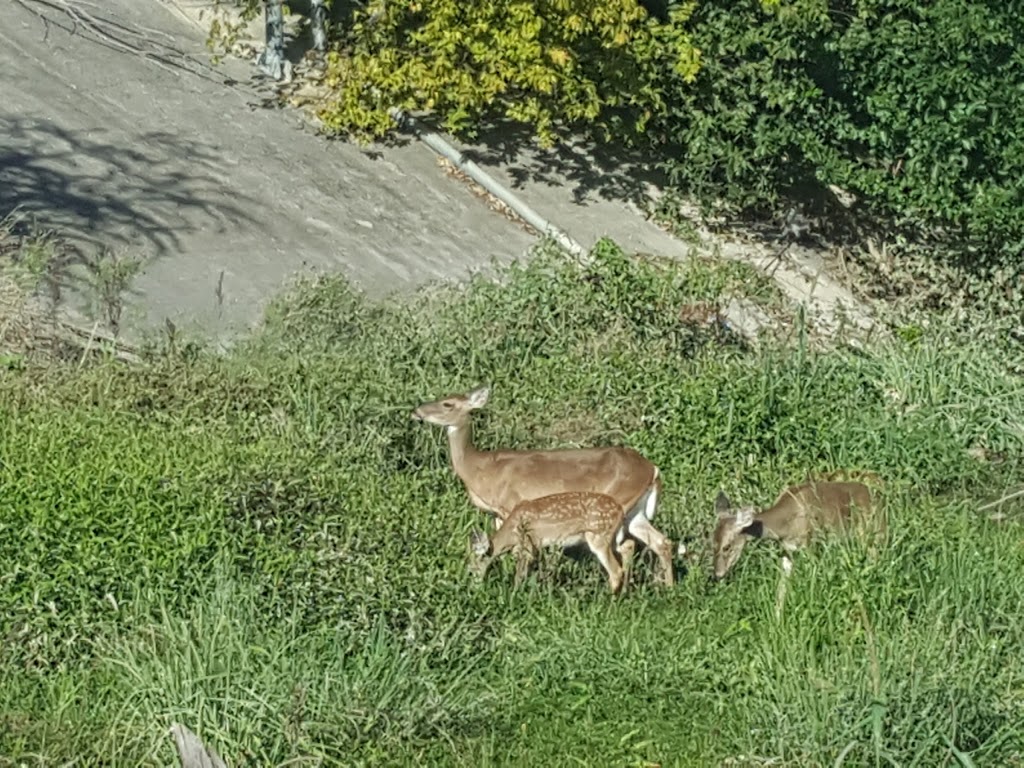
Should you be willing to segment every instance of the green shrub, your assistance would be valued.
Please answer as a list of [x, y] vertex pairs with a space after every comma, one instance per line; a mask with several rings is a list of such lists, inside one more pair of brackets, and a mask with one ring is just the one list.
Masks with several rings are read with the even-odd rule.
[[653, 122], [649, 137], [667, 156], [664, 164], [673, 183], [706, 204], [723, 203], [749, 212], [770, 213], [781, 196], [800, 194], [816, 184], [816, 164], [828, 139], [829, 104], [812, 72], [820, 65], [820, 50], [832, 26], [825, 3], [814, 0], [792, 3], [769, 3], [758, 0], [728, 3], [703, 1], [689, 22], [693, 43], [701, 52], [702, 67], [692, 86], [680, 87], [667, 84], [666, 108]]
[[329, 131], [364, 138], [378, 138], [395, 126], [389, 110], [396, 107], [415, 113], [426, 112], [452, 131], [473, 134], [479, 124], [503, 119], [527, 126], [547, 145], [567, 126], [600, 122], [609, 109], [629, 115], [630, 129], [642, 128], [660, 101], [658, 86], [668, 73], [690, 81], [699, 67], [699, 56], [690, 44], [684, 25], [694, 3], [681, 3], [671, 11], [678, 24], [669, 28], [651, 22], [645, 9], [634, 0], [599, 2], [588, 0], [534, 4], [503, 0], [461, 3], [450, 0], [419, 0], [407, 3], [373, 3], [356, 13], [346, 37], [348, 44], [329, 55], [325, 82], [331, 92], [318, 111]]
[[964, 265], [1003, 285], [1007, 271], [1019, 277], [1024, 250], [1024, 92], [1010, 84], [1024, 82], [1024, 58], [1020, 54], [1019, 8], [965, 0], [914, 3], [892, 0], [856, 4], [810, 1], [702, 3], [687, 23], [694, 46], [700, 50], [702, 66], [694, 82], [682, 87], [669, 77], [664, 84], [664, 108], [651, 122], [647, 138], [667, 156], [663, 163], [673, 183], [708, 206], [721, 205], [760, 216], [775, 214], [795, 200], [820, 211], [827, 184], [853, 192], [860, 200], [861, 223], [887, 222], [885, 229], [930, 245], [930, 259]]
[[1015, 85], [1024, 82], [1020, 6], [959, 0], [918, 3], [877, 1], [857, 4], [856, 13], [833, 12], [837, 29], [825, 46], [830, 57], [835, 57], [835, 90], [827, 95], [841, 106], [843, 119], [834, 126], [835, 161], [820, 168], [821, 178], [860, 193], [875, 208], [920, 231], [935, 229], [976, 249], [972, 258], [1020, 263], [1024, 245], [1024, 91]]

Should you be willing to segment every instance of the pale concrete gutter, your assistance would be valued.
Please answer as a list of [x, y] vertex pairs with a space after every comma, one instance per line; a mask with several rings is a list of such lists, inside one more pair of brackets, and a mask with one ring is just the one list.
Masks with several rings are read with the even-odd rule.
[[513, 193], [498, 182], [464, 153], [460, 151], [436, 132], [423, 130], [413, 117], [394, 107], [388, 112], [401, 129], [408, 131], [439, 155], [445, 158], [488, 192], [505, 204], [536, 231], [558, 243], [564, 250], [582, 260], [586, 260], [589, 252], [577, 241], [564, 231], [547, 220]]

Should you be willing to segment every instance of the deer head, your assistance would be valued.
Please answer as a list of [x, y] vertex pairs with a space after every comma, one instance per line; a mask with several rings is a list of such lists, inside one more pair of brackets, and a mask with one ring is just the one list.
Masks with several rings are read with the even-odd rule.
[[412, 412], [411, 417], [416, 420], [447, 427], [459, 427], [468, 422], [472, 411], [482, 408], [487, 403], [490, 393], [490, 387], [483, 386], [464, 394], [452, 394], [436, 401], [424, 403], [419, 406]]
[[755, 521], [755, 509], [751, 507], [733, 509], [731, 502], [724, 492], [720, 491], [715, 502], [715, 508], [718, 518], [712, 537], [712, 544], [714, 563], [714, 576], [716, 580], [724, 577], [738, 560], [748, 539], [760, 536], [760, 524]]

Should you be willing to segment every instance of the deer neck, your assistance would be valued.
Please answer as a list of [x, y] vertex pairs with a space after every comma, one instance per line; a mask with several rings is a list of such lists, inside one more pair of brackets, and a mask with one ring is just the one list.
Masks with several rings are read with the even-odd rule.
[[785, 537], [788, 531], [790, 512], [787, 508], [776, 506], [764, 511], [754, 517], [754, 522], [760, 524], [759, 537], [774, 540], [779, 540]]
[[501, 495], [495, 496], [496, 491], [490, 484], [485, 476], [488, 462], [488, 453], [476, 449], [472, 440], [472, 426], [468, 423], [448, 427], [447, 429], [452, 467], [456, 474], [462, 481], [472, 504], [480, 509], [497, 515], [500, 521], [510, 512], [501, 501]]
[[451, 462], [453, 469], [463, 482], [469, 484], [481, 452], [477, 450], [473, 444], [471, 423], [467, 422], [459, 425], [451, 425], [446, 428], [448, 438]]

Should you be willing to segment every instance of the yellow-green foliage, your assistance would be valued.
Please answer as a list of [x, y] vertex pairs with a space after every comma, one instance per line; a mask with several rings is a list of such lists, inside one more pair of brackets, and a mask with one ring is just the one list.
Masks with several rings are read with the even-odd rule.
[[672, 24], [660, 25], [634, 0], [576, 0], [460, 2], [456, 0], [409, 0], [397, 3], [378, 0], [356, 14], [351, 31], [351, 45], [328, 56], [327, 84], [332, 92], [320, 113], [329, 129], [365, 139], [384, 134], [393, 124], [388, 110], [395, 107], [410, 111], [429, 110], [442, 118], [448, 131], [471, 130], [481, 117], [506, 118], [532, 125], [543, 143], [551, 143], [558, 123], [599, 122], [607, 109], [630, 106], [634, 129], [640, 129], [662, 102], [660, 90], [667, 70], [690, 82], [699, 70], [699, 55], [685, 31], [685, 23], [697, 4], [685, 3], [672, 11]]

